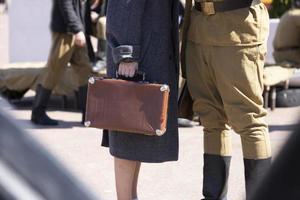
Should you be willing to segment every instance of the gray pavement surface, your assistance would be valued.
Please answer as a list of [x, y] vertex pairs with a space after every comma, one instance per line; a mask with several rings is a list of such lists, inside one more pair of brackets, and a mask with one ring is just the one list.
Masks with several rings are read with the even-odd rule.
[[[23, 106], [19, 106], [16, 108], [10, 109], [10, 113], [16, 118], [16, 122], [23, 126], [28, 132], [48, 149], [52, 153], [78, 178], [91, 190], [99, 197], [108, 200], [116, 200], [114, 180], [113, 159], [110, 155], [107, 149], [100, 146], [102, 136], [101, 131], [93, 128], [86, 128], [80, 125], [81, 113], [58, 110], [48, 111], [49, 115], [54, 118], [60, 120], [60, 125], [56, 127], [49, 127], [33, 126], [30, 122], [30, 109], [29, 104], [25, 102]], [[143, 163], [139, 181], [139, 196], [140, 200], [199, 200], [202, 196], [201, 192], [202, 188], [202, 177], [203, 131], [201, 126], [196, 126], [192, 128], [180, 128], [180, 153], [178, 162], [170, 162], [159, 164], [151, 164]], [[278, 108], [273, 111], [269, 111], [267, 119], [270, 131], [273, 154], [275, 158], [299, 120], [300, 107], [292, 108]], [[240, 138], [237, 134], [233, 134], [233, 156], [229, 181], [229, 185], [228, 200], [235, 200], [243, 199], [244, 195], [244, 184], [243, 167]], [[29, 91], [28, 98], [32, 98], [33, 93]]]

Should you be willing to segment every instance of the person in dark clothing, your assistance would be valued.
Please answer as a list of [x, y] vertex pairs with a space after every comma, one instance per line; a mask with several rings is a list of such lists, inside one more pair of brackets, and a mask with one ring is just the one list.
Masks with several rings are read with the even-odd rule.
[[86, 6], [87, 0], [53, 0], [53, 6], [50, 26], [52, 33], [52, 48], [51, 48], [47, 63], [47, 70], [45, 78], [42, 81], [37, 87], [32, 109], [31, 121], [36, 124], [43, 125], [58, 125], [57, 121], [50, 118], [46, 113], [46, 109], [48, 101], [51, 95], [51, 92], [63, 75], [64, 69], [70, 62], [78, 74], [78, 87], [79, 100], [78, 104], [83, 114], [84, 119], [87, 84], [88, 77], [91, 73], [91, 69], [86, 47], [86, 39], [85, 34], [86, 30], [85, 25], [86, 20], [85, 18]]
[[178, 139], [177, 112], [178, 74], [179, 76], [178, 57], [178, 0], [109, 0], [107, 7], [106, 36], [108, 44], [107, 57], [107, 73], [109, 77], [115, 78], [117, 70], [120, 75], [128, 77], [132, 77], [137, 70], [142, 71], [146, 73], [146, 81], [164, 84], [168, 84], [170, 88], [170, 95], [168, 109], [168, 116], [167, 129], [164, 135], [159, 137], [114, 131], [110, 130], [108, 134], [108, 144], [111, 155], [114, 156], [115, 166], [116, 187], [118, 200], [130, 200], [137, 199], [137, 186], [138, 178], [141, 162], [154, 163], [158, 163], [178, 160]]

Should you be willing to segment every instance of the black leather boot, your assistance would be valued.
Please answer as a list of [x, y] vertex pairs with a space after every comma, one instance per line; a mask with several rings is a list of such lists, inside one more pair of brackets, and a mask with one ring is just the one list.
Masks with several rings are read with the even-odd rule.
[[80, 86], [78, 89], [78, 96], [77, 100], [78, 104], [78, 108], [79, 108], [82, 114], [82, 118], [81, 123], [84, 124], [85, 120], [86, 105], [87, 91], [87, 85], [83, 85], [85, 86]]
[[44, 88], [40, 85], [38, 85], [37, 88], [35, 98], [33, 103], [32, 110], [31, 121], [36, 124], [41, 125], [50, 125], [50, 126], [54, 125], [58, 125], [58, 121], [56, 120], [51, 119], [46, 113], [46, 108], [51, 94], [51, 90]]
[[244, 159], [245, 176], [246, 192], [246, 198], [247, 200], [250, 199], [251, 195], [254, 191], [259, 183], [259, 181], [263, 179], [264, 175], [266, 174], [271, 165], [271, 158], [266, 158], [268, 159], [260, 159], [256, 160], [252, 159]]
[[203, 179], [203, 193], [204, 199], [202, 200], [226, 200], [227, 198], [228, 182], [229, 170], [231, 158], [231, 156], [222, 156], [218, 155], [204, 154], [204, 158]]

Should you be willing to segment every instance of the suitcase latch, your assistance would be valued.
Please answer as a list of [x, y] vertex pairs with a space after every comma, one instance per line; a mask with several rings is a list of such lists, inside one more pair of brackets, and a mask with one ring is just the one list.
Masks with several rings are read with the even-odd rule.
[[95, 83], [95, 79], [92, 77], [90, 77], [88, 81], [90, 84], [94, 84]]
[[156, 135], [158, 136], [162, 136], [166, 131], [166, 129], [161, 130], [159, 129], [156, 130]]
[[160, 89], [161, 92], [168, 91], [169, 93], [170, 90], [168, 85], [165, 84], [161, 86]]
[[87, 121], [84, 123], [85, 127], [90, 127], [91, 125], [91, 121]]

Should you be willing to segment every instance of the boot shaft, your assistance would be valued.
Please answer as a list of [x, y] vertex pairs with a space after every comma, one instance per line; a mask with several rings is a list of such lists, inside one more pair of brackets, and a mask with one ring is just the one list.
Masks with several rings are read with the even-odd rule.
[[202, 200], [226, 200], [227, 198], [228, 182], [229, 171], [231, 158], [230, 156], [222, 156], [218, 155], [204, 154], [204, 158], [203, 179], [203, 196], [206, 197]]
[[39, 84], [36, 89], [36, 93], [33, 104], [33, 110], [42, 109], [46, 109], [48, 102], [50, 98], [51, 94], [52, 91], [48, 89], [45, 88]]
[[58, 125], [58, 121], [51, 119], [46, 113], [46, 111], [47, 105], [51, 95], [51, 90], [49, 90], [45, 88], [40, 85], [38, 85], [36, 90], [36, 94], [34, 100], [32, 108], [31, 121], [36, 124], [43, 125]]
[[245, 178], [246, 198], [247, 200], [250, 199], [251, 194], [253, 193], [259, 184], [260, 180], [261, 181], [268, 171], [271, 165], [271, 158], [266, 158], [268, 159], [256, 159], [258, 160], [250, 159], [244, 159]]

